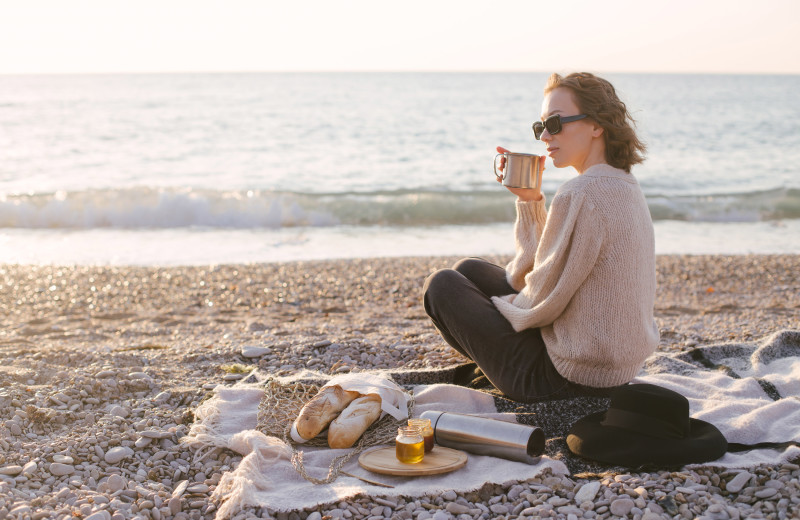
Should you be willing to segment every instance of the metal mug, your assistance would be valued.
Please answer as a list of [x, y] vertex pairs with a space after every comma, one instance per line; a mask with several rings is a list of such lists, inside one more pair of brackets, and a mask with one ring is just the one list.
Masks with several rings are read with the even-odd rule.
[[421, 418], [431, 420], [434, 431], [435, 444], [467, 451], [478, 454], [487, 455], [533, 464], [538, 463], [545, 447], [545, 436], [542, 428], [464, 414], [429, 410], [422, 413]]
[[[501, 180], [503, 185], [512, 188], [537, 188], [539, 185], [539, 178], [541, 171], [541, 163], [540, 156], [531, 154], [506, 152], [497, 154], [494, 159], [494, 172], [497, 178]], [[498, 173], [497, 166], [497, 160], [499, 156], [504, 156], [506, 160], [502, 176]]]

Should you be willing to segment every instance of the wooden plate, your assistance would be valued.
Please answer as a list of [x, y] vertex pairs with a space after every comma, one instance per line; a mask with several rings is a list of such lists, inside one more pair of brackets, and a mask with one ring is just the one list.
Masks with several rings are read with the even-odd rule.
[[382, 474], [405, 476], [415, 476], [441, 474], [461, 468], [467, 463], [468, 458], [465, 452], [441, 446], [435, 446], [431, 452], [425, 454], [423, 461], [415, 464], [402, 463], [396, 457], [395, 446], [378, 448], [363, 453], [358, 460], [360, 466], [367, 470]]

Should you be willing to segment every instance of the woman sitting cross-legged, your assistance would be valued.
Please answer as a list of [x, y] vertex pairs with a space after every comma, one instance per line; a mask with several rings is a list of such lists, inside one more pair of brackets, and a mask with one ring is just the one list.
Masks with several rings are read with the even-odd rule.
[[476, 363], [489, 382], [514, 401], [531, 402], [577, 395], [607, 395], [613, 388], [631, 382], [658, 344], [659, 334], [653, 315], [656, 281], [653, 226], [644, 195], [630, 169], [643, 161], [645, 146], [636, 136], [629, 112], [608, 81], [589, 73], [576, 73], [563, 77], [553, 73], [546, 86], [540, 121], [533, 123], [535, 137], [547, 144], [547, 153], [556, 167], [573, 167], [579, 175], [561, 185], [547, 210], [541, 189], [508, 188], [516, 197], [515, 256], [505, 269], [477, 258], [461, 260], [451, 269], [442, 269], [429, 276], [424, 285], [424, 307], [446, 343]]

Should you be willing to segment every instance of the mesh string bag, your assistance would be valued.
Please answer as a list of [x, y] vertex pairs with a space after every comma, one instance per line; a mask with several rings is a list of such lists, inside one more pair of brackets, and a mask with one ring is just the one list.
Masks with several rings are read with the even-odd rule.
[[[290, 438], [291, 427], [303, 406], [319, 392], [322, 386], [313, 383], [303, 382], [282, 383], [271, 377], [265, 383], [265, 394], [259, 405], [256, 429], [264, 434], [282, 439], [292, 450], [291, 462], [293, 467], [304, 479], [315, 484], [327, 484], [337, 480], [345, 463], [369, 448], [393, 443], [398, 427], [406, 424], [406, 420], [398, 420], [386, 413], [368, 428], [354, 446], [347, 453], [334, 457], [330, 464], [327, 476], [320, 479], [308, 474], [303, 463], [303, 452], [298, 446], [327, 447], [327, 440], [325, 436], [318, 436], [301, 445]], [[414, 397], [412, 393], [408, 405], [407, 417], [411, 417], [414, 404]]]

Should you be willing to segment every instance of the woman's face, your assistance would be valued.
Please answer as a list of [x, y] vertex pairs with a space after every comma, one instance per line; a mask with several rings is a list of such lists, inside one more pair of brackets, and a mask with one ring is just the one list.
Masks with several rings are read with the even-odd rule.
[[[571, 166], [581, 173], [591, 166], [605, 161], [605, 151], [602, 136], [603, 129], [589, 118], [562, 124], [562, 130], [553, 136], [545, 129], [541, 136], [541, 140], [547, 145], [547, 152], [556, 168], [561, 168]], [[553, 90], [546, 94], [543, 102], [541, 116], [542, 120], [557, 114], [563, 117], [574, 116], [580, 114], [571, 89], [561, 87]]]

